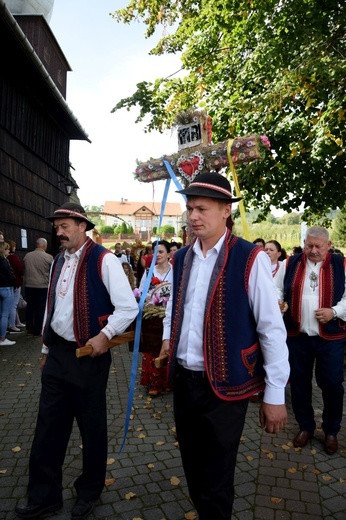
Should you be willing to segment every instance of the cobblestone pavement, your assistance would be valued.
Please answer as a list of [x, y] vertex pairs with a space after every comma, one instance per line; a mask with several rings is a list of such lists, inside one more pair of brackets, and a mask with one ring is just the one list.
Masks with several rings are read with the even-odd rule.
[[[119, 447], [123, 438], [132, 355], [125, 345], [112, 349], [113, 359], [108, 388], [109, 443], [107, 485], [90, 519], [146, 520], [180, 520], [197, 518], [188, 496], [187, 487], [175, 438], [171, 393], [149, 400], [143, 387], [137, 386], [129, 432], [123, 452], [119, 455]], [[238, 457], [236, 476], [236, 495], [233, 518], [239, 520], [346, 520], [346, 422], [345, 418], [339, 437], [339, 454], [327, 456], [322, 449], [323, 432], [317, 428], [314, 439], [302, 450], [293, 448], [292, 440], [298, 429], [290, 408], [290, 399], [287, 395], [289, 422], [285, 431], [276, 436], [267, 435], [258, 425], [258, 404], [250, 403]], [[40, 387], [39, 359], [40, 355], [40, 339], [23, 334], [16, 337], [17, 343], [11, 347], [0, 347], [0, 385], [1, 389], [0, 410], [0, 520], [17, 518], [14, 512], [15, 505], [25, 502], [29, 453], [35, 425]], [[58, 520], [68, 520], [74, 499], [73, 481], [79, 474], [82, 462], [82, 449], [77, 427], [71, 436], [64, 467], [64, 506], [60, 513], [49, 517]], [[317, 423], [321, 424], [321, 394], [319, 388], [314, 387], [314, 401]]]

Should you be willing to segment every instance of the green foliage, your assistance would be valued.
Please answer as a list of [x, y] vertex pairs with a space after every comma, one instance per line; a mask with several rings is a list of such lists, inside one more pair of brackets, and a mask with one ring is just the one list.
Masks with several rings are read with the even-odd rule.
[[106, 225], [107, 226], [102, 226], [100, 229], [101, 234], [113, 234], [114, 232], [114, 228], [112, 226]]
[[157, 234], [157, 228], [155, 225], [152, 230], [152, 234], [155, 235]]
[[124, 222], [122, 222], [120, 228], [120, 233], [123, 234], [127, 234], [128, 232], [128, 228], [126, 223]]
[[345, 207], [339, 212], [338, 213], [334, 221], [333, 243], [338, 247], [345, 247], [346, 245], [346, 204]]
[[121, 233], [121, 227], [122, 226], [118, 225], [114, 227], [114, 234], [118, 234]]
[[301, 214], [297, 213], [288, 213], [276, 220], [282, 224], [291, 225], [299, 225], [301, 222]]
[[134, 232], [133, 226], [131, 224], [130, 226], [129, 224], [127, 233], [129, 234], [133, 234]]
[[92, 221], [97, 229], [101, 228], [103, 226], [103, 222], [102, 217], [98, 213], [103, 212], [104, 206], [102, 205], [98, 206], [94, 205], [88, 206], [90, 205], [85, 205], [84, 208], [87, 214], [91, 214], [89, 216]]
[[145, 131], [160, 130], [172, 127], [176, 114], [180, 111], [195, 107], [207, 110], [213, 121], [213, 142], [251, 133], [266, 134], [271, 142], [272, 153], [262, 162], [238, 167], [239, 180], [246, 204], [268, 214], [272, 205], [288, 212], [304, 208], [304, 220], [312, 221], [325, 216], [329, 209], [343, 207], [346, 200], [344, 185], [345, 172], [346, 112], [345, 103], [346, 79], [346, 3], [340, 0], [181, 0], [170, 2], [165, 0], [130, 1], [126, 8], [116, 11], [113, 16], [118, 22], [129, 23], [137, 19], [145, 21], [148, 37], [152, 36], [159, 25], [164, 26], [164, 34], [151, 54], [180, 53], [184, 76], [157, 79], [152, 83], [142, 81], [133, 95], [119, 101], [113, 110], [139, 108], [139, 114], [135, 122], [149, 121]]
[[166, 234], [164, 233], [170, 234], [174, 234], [175, 232], [175, 227], [168, 224], [167, 224], [158, 229], [158, 233], [161, 234]]

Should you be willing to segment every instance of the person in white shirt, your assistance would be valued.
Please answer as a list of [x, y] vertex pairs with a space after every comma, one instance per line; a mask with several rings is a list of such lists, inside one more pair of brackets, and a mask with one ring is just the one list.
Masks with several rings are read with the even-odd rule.
[[201, 520], [231, 520], [234, 495], [234, 475], [238, 448], [245, 420], [249, 397], [264, 388], [265, 392], [260, 409], [260, 422], [267, 432], [274, 434], [285, 427], [287, 416], [285, 404], [285, 388], [289, 374], [288, 356], [285, 331], [272, 279], [269, 258], [260, 248], [232, 234], [227, 225], [231, 218], [232, 202], [239, 200], [233, 198], [229, 180], [217, 173], [199, 174], [188, 187], [180, 192], [187, 195], [187, 211], [190, 225], [196, 238], [193, 243], [174, 254], [172, 291], [164, 320], [163, 342], [160, 356], [169, 355], [168, 367], [173, 383], [176, 430], [190, 496]]
[[116, 243], [115, 246], [115, 250], [114, 254], [118, 259], [121, 263], [129, 262], [128, 261], [128, 260], [122, 249], [122, 247], [120, 243]]
[[[32, 519], [62, 507], [62, 466], [75, 418], [81, 434], [83, 449], [83, 466], [81, 475], [74, 482], [77, 498], [71, 512], [71, 520], [84, 520], [91, 512], [104, 487], [107, 456], [107, 423], [106, 390], [111, 360], [109, 341], [113, 336], [122, 334], [135, 318], [138, 312], [138, 306], [120, 262], [111, 252], [88, 238], [85, 232], [95, 227], [79, 204], [68, 202], [55, 211], [53, 216], [47, 218], [52, 221], [63, 250], [54, 260], [51, 271], [43, 330], [42, 385], [35, 435], [30, 453], [28, 495], [27, 505], [16, 507], [16, 512], [21, 518]], [[92, 346], [92, 355], [78, 359], [75, 350], [87, 343]]]
[[266, 241], [264, 250], [269, 257], [271, 261], [271, 264], [272, 276], [275, 277], [280, 267], [281, 263], [281, 249], [282, 251], [281, 245], [278, 241], [274, 240], [271, 240], [267, 242]]
[[315, 416], [312, 404], [312, 379], [314, 363], [316, 381], [322, 392], [324, 406], [322, 414], [322, 428], [324, 432], [324, 451], [331, 456], [338, 450], [337, 434], [340, 428], [343, 413], [344, 379], [343, 361], [346, 332], [346, 284], [345, 261], [343, 257], [329, 252], [330, 244], [328, 231], [320, 226], [315, 226], [307, 229], [303, 253], [293, 255], [283, 262], [274, 280], [277, 287], [279, 300], [285, 302], [287, 310], [284, 314], [284, 320], [288, 335], [287, 341], [291, 371], [290, 383], [292, 407], [300, 430], [293, 441], [294, 446], [303, 448], [313, 436], [316, 425]]

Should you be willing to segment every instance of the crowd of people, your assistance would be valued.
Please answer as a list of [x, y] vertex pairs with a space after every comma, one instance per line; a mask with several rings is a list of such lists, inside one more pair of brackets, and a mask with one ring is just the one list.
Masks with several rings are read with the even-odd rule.
[[[142, 353], [140, 384], [146, 387], [151, 398], [172, 389], [177, 438], [190, 496], [201, 520], [231, 520], [233, 507], [236, 458], [249, 400], [259, 402], [259, 422], [267, 433], [276, 434], [285, 427], [287, 416], [285, 401], [287, 386], [298, 429], [292, 445], [303, 449], [313, 437], [317, 426], [312, 403], [312, 376], [323, 393], [322, 427], [324, 434], [323, 450], [330, 456], [339, 451], [337, 434], [341, 427], [344, 393], [344, 355], [346, 332], [346, 261], [341, 251], [332, 248], [328, 231], [319, 225], [308, 228], [303, 246], [296, 246], [289, 256], [276, 239], [264, 240], [260, 237], [252, 243], [232, 234], [232, 203], [239, 200], [233, 196], [229, 181], [219, 174], [207, 173], [199, 176], [181, 191], [187, 198], [187, 214], [195, 240], [182, 249], [178, 243], [159, 240], [136, 251], [117, 242], [113, 252], [92, 241], [85, 233], [94, 227], [81, 205], [66, 202], [49, 217], [61, 244], [61, 252], [54, 258], [46, 252], [47, 242], [42, 238], [37, 240], [35, 250], [25, 255], [22, 262], [16, 254], [16, 244], [0, 235], [0, 344], [11, 346], [16, 342], [6, 338], [7, 334], [21, 334], [23, 329], [17, 310], [22, 286], [27, 300], [26, 327], [35, 336], [42, 336], [42, 382], [36, 427], [29, 462], [28, 500], [25, 505], [16, 507], [16, 514], [23, 519], [36, 518], [62, 508], [62, 468], [74, 418], [78, 424], [83, 444], [83, 473], [75, 480], [76, 499], [71, 515], [72, 520], [84, 520], [89, 516], [104, 487], [107, 455], [107, 424], [106, 391], [110, 362], [109, 341], [132, 326], [138, 313], [138, 302], [146, 288], [147, 316], [143, 315], [140, 349]], [[80, 360], [75, 355], [75, 349], [85, 345], [91, 346], [91, 354]], [[145, 333], [145, 321], [154, 318], [149, 327], [152, 333], [159, 323], [157, 337]], [[167, 367], [156, 368], [155, 358], [167, 359]]]
[[[38, 238], [36, 242], [36, 250], [26, 253], [22, 261], [16, 253], [16, 242], [10, 239], [5, 241], [4, 234], [0, 231], [0, 317], [1, 321], [0, 338], [0, 345], [16, 345], [16, 340], [6, 338], [6, 334], [13, 338], [23, 333], [26, 327], [26, 333], [37, 337], [41, 336], [49, 279], [50, 267], [54, 258], [46, 252], [47, 242], [45, 238]], [[19, 308], [25, 309], [25, 323], [21, 323]], [[25, 299], [23, 298], [22, 291], [24, 285]]]

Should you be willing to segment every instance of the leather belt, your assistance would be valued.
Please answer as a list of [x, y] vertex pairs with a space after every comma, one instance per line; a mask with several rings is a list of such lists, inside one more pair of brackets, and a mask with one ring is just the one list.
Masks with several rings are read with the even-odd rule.
[[207, 377], [206, 372], [207, 371], [197, 371], [188, 369], [177, 363], [176, 370], [177, 373], [183, 377], [189, 379], [202, 379]]

